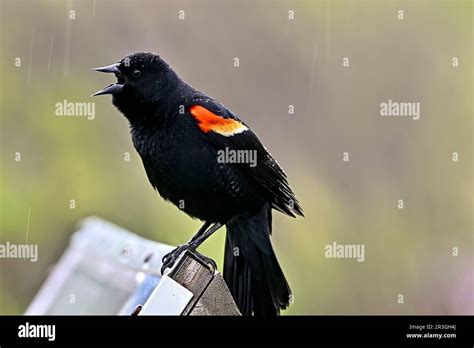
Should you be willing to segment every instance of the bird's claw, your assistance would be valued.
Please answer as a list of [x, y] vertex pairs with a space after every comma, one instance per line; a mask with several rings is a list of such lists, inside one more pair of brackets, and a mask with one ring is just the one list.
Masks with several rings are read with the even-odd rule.
[[[161, 273], [164, 274], [164, 272], [167, 268], [171, 268], [176, 262], [182, 253], [188, 250], [195, 251], [195, 246], [191, 244], [184, 244], [177, 247], [167, 254], [162, 258], [162, 262]], [[196, 256], [214, 272], [217, 268], [217, 264], [214, 260], [196, 252]]]
[[177, 247], [169, 253], [164, 256], [163, 255], [162, 262], [161, 273], [164, 274], [164, 272], [167, 268], [171, 268], [175, 263], [179, 257], [184, 251], [194, 249], [188, 244], [184, 244]]
[[205, 256], [201, 254], [199, 254], [199, 258], [206, 264], [207, 264], [210, 269], [211, 267], [211, 269], [213, 273], [216, 269], [217, 271], [217, 266], [216, 262], [212, 259]]
[[209, 265], [212, 269], [213, 274], [218, 268], [217, 267], [217, 265], [215, 261], [211, 259]]

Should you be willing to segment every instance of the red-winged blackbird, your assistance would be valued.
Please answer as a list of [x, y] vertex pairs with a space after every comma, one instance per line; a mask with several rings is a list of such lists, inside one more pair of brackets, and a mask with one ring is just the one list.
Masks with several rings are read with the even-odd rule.
[[93, 69], [101, 72], [114, 73], [118, 81], [93, 95], [113, 94], [112, 102], [129, 120], [133, 144], [141, 157], [150, 182], [164, 199], [170, 201], [192, 217], [206, 222], [188, 243], [179, 247], [165, 257], [163, 269], [170, 266], [184, 250], [196, 248], [210, 235], [225, 224], [227, 229], [224, 263], [224, 277], [242, 315], [276, 315], [291, 302], [291, 291], [275, 255], [270, 241], [272, 208], [293, 217], [297, 214], [303, 216], [303, 212], [288, 183], [286, 175], [249, 127], [221, 103], [192, 87], [181, 79], [164, 60], [157, 55], [149, 53], [135, 53], [110, 66]]

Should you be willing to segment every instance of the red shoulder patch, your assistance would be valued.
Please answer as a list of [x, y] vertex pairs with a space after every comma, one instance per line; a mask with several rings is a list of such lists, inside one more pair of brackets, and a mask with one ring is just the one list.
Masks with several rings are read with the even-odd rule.
[[248, 128], [242, 123], [236, 120], [228, 118], [225, 118], [215, 114], [207, 109], [199, 105], [192, 105], [189, 110], [192, 116], [198, 121], [198, 125], [201, 130], [206, 133], [210, 131], [220, 134], [224, 136], [231, 136], [248, 130]]

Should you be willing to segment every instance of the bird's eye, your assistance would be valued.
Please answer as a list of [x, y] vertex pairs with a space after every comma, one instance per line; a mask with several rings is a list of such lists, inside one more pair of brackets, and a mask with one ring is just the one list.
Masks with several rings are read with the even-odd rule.
[[132, 75], [132, 77], [136, 78], [140, 77], [141, 73], [141, 71], [139, 70], [134, 70], [131, 75]]

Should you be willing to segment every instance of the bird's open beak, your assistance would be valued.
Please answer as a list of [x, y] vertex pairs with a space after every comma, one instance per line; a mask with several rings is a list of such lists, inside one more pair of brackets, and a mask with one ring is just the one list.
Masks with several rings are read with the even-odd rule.
[[97, 92], [91, 95], [91, 96], [95, 96], [109, 94], [115, 94], [119, 93], [122, 89], [123, 87], [123, 83], [125, 82], [119, 69], [118, 70], [119, 63], [118, 63], [107, 66], [101, 67], [100, 67], [92, 69], [92, 70], [100, 72], [109, 73], [114, 73], [118, 80], [116, 84], [112, 84]]

